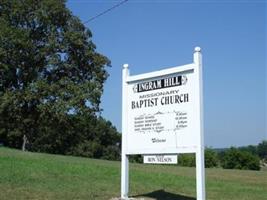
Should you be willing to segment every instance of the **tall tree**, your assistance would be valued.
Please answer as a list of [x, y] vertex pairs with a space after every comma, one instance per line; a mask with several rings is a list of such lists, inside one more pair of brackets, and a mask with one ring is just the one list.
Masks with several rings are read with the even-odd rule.
[[[6, 145], [19, 148], [21, 146], [23, 135], [27, 136], [29, 143], [33, 143], [40, 140], [40, 134], [45, 133], [47, 128], [56, 127], [58, 131], [62, 125], [62, 130], [68, 130], [68, 126], [71, 126], [69, 115], [81, 115], [94, 116], [99, 110], [100, 98], [103, 92], [103, 84], [108, 75], [106, 69], [109, 64], [109, 60], [104, 56], [96, 52], [96, 47], [92, 41], [92, 34], [71, 11], [66, 8], [65, 0], [0, 0], [0, 141]], [[56, 136], [54, 142], [61, 136]], [[59, 133], [64, 134], [64, 131]]]

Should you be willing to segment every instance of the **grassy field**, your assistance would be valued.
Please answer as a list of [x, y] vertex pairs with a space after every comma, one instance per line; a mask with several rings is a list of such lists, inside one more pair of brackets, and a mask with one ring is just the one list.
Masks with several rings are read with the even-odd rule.
[[[0, 200], [25, 200], [34, 199], [38, 200], [53, 199], [71, 200], [75, 199], [106, 200], [119, 196], [120, 192], [120, 162], [115, 162], [75, 157], [23, 152], [0, 147]], [[139, 199], [178, 200], [194, 200], [196, 191], [195, 188], [195, 168], [171, 166], [159, 166], [136, 164], [130, 164], [130, 195]], [[267, 200], [267, 171], [244, 171], [238, 170], [206, 169], [206, 175], [207, 199], [212, 200]]]

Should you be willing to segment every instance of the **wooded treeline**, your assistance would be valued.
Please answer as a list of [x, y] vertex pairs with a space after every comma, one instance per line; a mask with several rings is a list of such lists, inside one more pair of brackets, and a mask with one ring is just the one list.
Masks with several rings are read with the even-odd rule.
[[[237, 169], [256, 170], [260, 170], [262, 166], [267, 166], [267, 141], [263, 140], [262, 142], [257, 145], [252, 145], [241, 147], [233, 147], [226, 149], [219, 149], [205, 148], [205, 167], [208, 168], [217, 167], [221, 167], [227, 169]], [[184, 166], [195, 166], [195, 156], [192, 154], [183, 154], [179, 156], [179, 165]]]

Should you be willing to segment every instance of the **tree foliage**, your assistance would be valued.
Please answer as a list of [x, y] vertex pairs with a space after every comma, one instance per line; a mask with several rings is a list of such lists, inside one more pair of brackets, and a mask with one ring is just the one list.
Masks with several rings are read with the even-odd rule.
[[[26, 135], [29, 142], [28, 149], [55, 153], [73, 153], [79, 155], [84, 155], [96, 157], [107, 156], [108, 152], [113, 152], [112, 158], [118, 156], [117, 148], [118, 136], [116, 129], [108, 122], [96, 116], [100, 109], [101, 96], [103, 92], [103, 85], [108, 76], [106, 69], [110, 62], [106, 57], [96, 52], [96, 47], [92, 40], [92, 33], [66, 8], [64, 0], [48, 0], [44, 1], [28, 0], [0, 0], [0, 142], [7, 146], [21, 148], [23, 135]], [[107, 147], [104, 151], [103, 146]]]
[[[121, 136], [117, 131], [115, 127], [113, 126], [112, 125], [110, 121], [107, 121], [103, 118], [101, 117], [94, 121], [96, 122], [91, 122], [91, 128], [88, 129], [84, 131], [80, 136], [84, 138], [79, 139], [80, 142], [79, 142], [71, 148], [67, 154], [71, 154], [72, 155], [88, 157], [99, 158], [110, 160], [119, 160], [120, 158]], [[79, 127], [82, 127], [87, 128], [85, 125], [79, 125]]]
[[[219, 163], [219, 160], [218, 155], [215, 151], [210, 148], [206, 148], [205, 151], [205, 167], [208, 168], [217, 167]], [[183, 166], [193, 167], [196, 166], [195, 154], [180, 154], [178, 158], [178, 165]]]
[[205, 167], [208, 168], [217, 167], [219, 164], [219, 158], [217, 152], [213, 150], [210, 148], [206, 148], [205, 151]]
[[259, 157], [263, 159], [267, 159], [267, 140], [263, 140], [260, 144], [259, 142], [257, 149]]
[[222, 167], [228, 169], [239, 169], [260, 170], [260, 161], [259, 157], [252, 154], [246, 151], [242, 151], [236, 148], [232, 147], [231, 148], [225, 151], [224, 154], [222, 161]]
[[180, 154], [178, 158], [178, 165], [182, 166], [193, 167], [196, 165], [195, 160], [195, 154], [194, 154], [188, 153], [190, 154]]
[[258, 155], [258, 146], [256, 145], [250, 145], [246, 146], [240, 147], [238, 149], [242, 151], [245, 151], [250, 153], [254, 155]]

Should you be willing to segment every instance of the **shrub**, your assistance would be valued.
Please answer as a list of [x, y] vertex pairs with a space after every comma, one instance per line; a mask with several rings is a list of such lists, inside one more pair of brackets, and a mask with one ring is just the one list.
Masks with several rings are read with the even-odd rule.
[[208, 168], [217, 167], [219, 162], [218, 155], [215, 151], [209, 148], [206, 148], [205, 151], [205, 167]]
[[178, 165], [182, 166], [193, 167], [195, 166], [195, 154], [191, 154], [191, 153], [189, 154], [180, 154], [178, 158]]
[[222, 167], [226, 169], [239, 169], [260, 170], [260, 161], [259, 157], [254, 155], [251, 153], [239, 150], [236, 148], [232, 147], [228, 150], [226, 150], [222, 159]]
[[102, 156], [103, 148], [98, 142], [92, 141], [83, 141], [85, 142], [81, 143], [72, 149], [71, 152], [68, 153], [71, 155], [80, 156], [84, 157], [99, 158]]
[[103, 155], [102, 155], [101, 159], [112, 160], [120, 160], [120, 150], [119, 146], [113, 145], [111, 146], [107, 146], [109, 147], [104, 148]]

